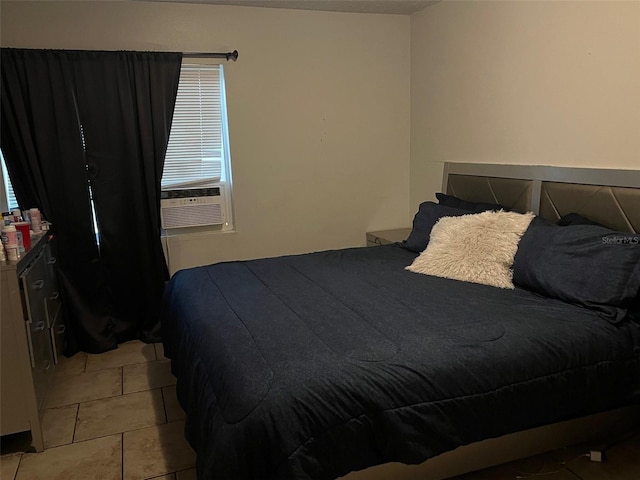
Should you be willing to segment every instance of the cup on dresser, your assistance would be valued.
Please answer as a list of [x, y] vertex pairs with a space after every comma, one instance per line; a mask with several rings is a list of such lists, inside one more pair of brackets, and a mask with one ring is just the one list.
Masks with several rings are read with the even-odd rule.
[[22, 238], [25, 251], [30, 249], [30, 222], [14, 222], [13, 224], [18, 231], [22, 233]]

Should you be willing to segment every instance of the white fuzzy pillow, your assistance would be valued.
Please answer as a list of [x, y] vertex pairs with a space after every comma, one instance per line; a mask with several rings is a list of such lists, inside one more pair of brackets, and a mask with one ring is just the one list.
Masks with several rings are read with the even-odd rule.
[[531, 213], [524, 214], [501, 211], [488, 211], [483, 213], [453, 217], [443, 217], [433, 227], [427, 247], [406, 269], [418, 273], [512, 289], [514, 288], [512, 267], [519, 241], [535, 215]]

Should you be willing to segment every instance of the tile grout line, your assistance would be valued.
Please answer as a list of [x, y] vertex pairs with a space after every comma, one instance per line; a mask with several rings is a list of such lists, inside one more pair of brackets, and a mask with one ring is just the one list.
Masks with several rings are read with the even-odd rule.
[[[119, 396], [110, 397], [103, 399], [92, 400], [92, 401], [81, 403], [90, 403], [119, 398], [123, 398], [128, 396], [148, 392], [152, 392], [157, 391], [163, 404], [163, 412], [164, 416], [160, 423], [156, 423], [147, 425], [139, 426], [135, 428], [103, 434], [100, 434], [94, 437], [84, 439], [74, 443], [79, 443], [115, 435], [141, 430], [147, 428], [156, 427], [184, 420], [180, 419], [169, 422], [168, 421], [164, 404], [161, 387], [157, 387], [152, 389], [126, 394]], [[75, 431], [74, 436], [75, 438]]]
[[123, 432], [119, 435], [121, 435], [121, 479], [125, 480], [124, 479], [124, 467], [125, 469], [124, 460], [124, 432]]
[[164, 387], [160, 387], [160, 393], [162, 401], [164, 413], [165, 424], [168, 423], [168, 416], [166, 404], [164, 391]]
[[78, 422], [79, 418], [79, 411], [80, 403], [78, 403], [76, 407], [76, 416], [74, 424], [74, 428], [72, 436], [72, 440], [71, 442], [72, 444], [75, 443], [75, 438], [77, 427]]
[[[73, 445], [77, 445], [88, 442], [109, 437], [113, 437], [117, 435], [123, 435], [127, 433], [135, 432], [146, 429], [151, 428], [155, 428], [182, 422], [185, 420], [181, 419], [170, 422], [148, 425], [120, 432], [115, 432], [94, 437], [70, 443], [62, 444], [47, 448], [45, 451], [66, 447]], [[44, 452], [24, 452], [20, 455], [31, 454], [38, 455]]]
[[13, 479], [14, 480], [17, 478], [19, 472], [23, 457], [24, 457], [24, 453], [22, 454], [21, 454], [19, 459], [17, 468], [16, 469], [14, 474]]
[[[98, 400], [105, 398], [110, 398], [122, 395], [123, 387], [123, 366], [113, 367], [93, 372], [87, 372], [71, 373], [59, 376], [57, 380], [66, 379], [66, 382], [69, 383], [69, 377], [83, 377], [86, 375], [92, 375], [97, 373], [109, 371], [109, 370], [113, 371], [120, 368], [120, 376], [121, 386], [120, 393], [113, 395], [108, 395], [103, 397], [88, 399], [80, 402], [76, 401], [70, 401], [69, 403], [55, 404], [48, 404], [49, 400], [49, 394], [45, 401], [45, 405], [44, 409], [49, 409], [65, 407], [80, 403], [85, 403], [89, 401]], [[57, 383], [58, 387], [65, 384], [64, 380]], [[50, 390], [57, 387], [53, 386]]]
[[577, 473], [573, 471], [569, 465], [567, 465], [566, 468], [568, 471], [576, 477], [576, 480], [585, 480], [584, 478]]
[[123, 395], [122, 394], [121, 392], [120, 394], [107, 396], [94, 399], [87, 400], [80, 402], [74, 402], [58, 405], [51, 406], [47, 406], [44, 410], [48, 410], [66, 408], [70, 407], [74, 405], [78, 405], [81, 403], [87, 403], [95, 401], [104, 400], [112, 398], [116, 398]]
[[[122, 435], [123, 432], [117, 432], [111, 434], [80, 441], [64, 444], [57, 445], [46, 449], [42, 452], [24, 452], [20, 454], [21, 460], [25, 455], [38, 456], [50, 451], [55, 450], [61, 449], [73, 446], [76, 446], [96, 440], [102, 439], [110, 437], [114, 437], [117, 435]], [[146, 426], [142, 428], [147, 428]]]
[[[154, 362], [159, 361], [156, 359], [148, 359], [144, 361], [135, 361], [131, 363], [126, 363], [118, 365], [107, 366], [107, 367], [96, 368], [89, 371], [81, 372], [82, 373], [90, 374], [93, 373], [102, 372], [108, 370], [130, 366], [143, 365]], [[67, 376], [74, 374], [66, 374]], [[60, 376], [65, 376], [64, 374]]]

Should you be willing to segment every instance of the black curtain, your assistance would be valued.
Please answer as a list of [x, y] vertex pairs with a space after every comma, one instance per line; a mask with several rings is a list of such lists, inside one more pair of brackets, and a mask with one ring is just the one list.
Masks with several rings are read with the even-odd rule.
[[[53, 223], [58, 241], [59, 268], [69, 331], [69, 351], [101, 352], [115, 347], [120, 342], [137, 338], [147, 341], [157, 341], [160, 298], [168, 275], [160, 242], [160, 183], [180, 72], [181, 53], [71, 51], [2, 49], [1, 143], [12, 182], [22, 209], [38, 205]], [[91, 197], [94, 203], [100, 235], [96, 243], [91, 210]]]

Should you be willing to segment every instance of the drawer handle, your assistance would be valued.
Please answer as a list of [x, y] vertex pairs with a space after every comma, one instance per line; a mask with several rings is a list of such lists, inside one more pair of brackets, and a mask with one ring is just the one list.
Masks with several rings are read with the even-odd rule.
[[55, 264], [57, 262], [57, 258], [55, 257], [50, 257], [47, 262], [49, 264]]
[[51, 366], [51, 362], [48, 360], [47, 359], [44, 363], [44, 370], [49, 370]]
[[36, 290], [41, 289], [43, 288], [44, 284], [44, 280], [36, 280], [32, 285], [32, 289]]
[[59, 325], [55, 333], [58, 334], [64, 334], [66, 329], [66, 325], [62, 324], [64, 325]]
[[38, 332], [44, 330], [46, 325], [44, 321], [40, 321], [42, 322], [37, 322], [34, 327], [34, 331]]
[[59, 292], [55, 291], [49, 298], [51, 300], [58, 300], [60, 296]]

